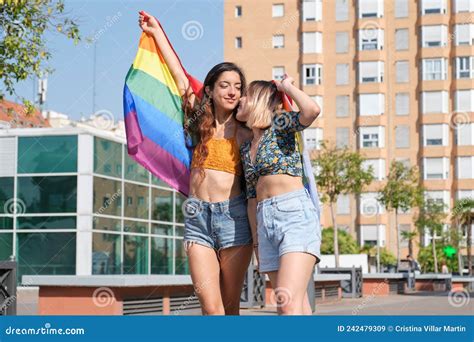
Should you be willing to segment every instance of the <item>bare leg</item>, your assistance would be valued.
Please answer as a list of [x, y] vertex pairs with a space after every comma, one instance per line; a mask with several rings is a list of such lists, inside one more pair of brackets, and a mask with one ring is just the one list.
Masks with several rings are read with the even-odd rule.
[[225, 313], [227, 315], [240, 315], [240, 299], [244, 280], [251, 258], [253, 250], [252, 245], [246, 245], [244, 246], [239, 246], [231, 247], [220, 250], [220, 286]]
[[189, 246], [187, 250], [191, 277], [193, 282], [194, 288], [200, 302], [203, 315], [224, 315], [224, 311], [219, 284], [220, 268], [216, 252], [212, 248], [194, 243]]
[[295, 252], [284, 254], [280, 259], [280, 267], [278, 273], [276, 296], [281, 300], [278, 306], [279, 314], [286, 315], [301, 315], [305, 313], [304, 304], [305, 298], [307, 291], [307, 286], [315, 264], [316, 259], [312, 254]]

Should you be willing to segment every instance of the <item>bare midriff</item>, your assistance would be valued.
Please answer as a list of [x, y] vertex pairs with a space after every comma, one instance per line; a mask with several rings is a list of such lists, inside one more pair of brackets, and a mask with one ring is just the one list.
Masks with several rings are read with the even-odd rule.
[[260, 176], [258, 180], [256, 189], [257, 191], [257, 201], [259, 202], [265, 199], [280, 195], [286, 193], [298, 190], [304, 188], [302, 177], [298, 176], [293, 176], [286, 174], [276, 174], [274, 175], [270, 175]]
[[242, 193], [241, 182], [241, 177], [231, 173], [227, 172], [210, 169], [204, 169], [204, 180], [202, 177], [198, 168], [191, 169], [190, 184], [190, 195], [207, 202], [220, 202], [228, 200], [241, 194]]

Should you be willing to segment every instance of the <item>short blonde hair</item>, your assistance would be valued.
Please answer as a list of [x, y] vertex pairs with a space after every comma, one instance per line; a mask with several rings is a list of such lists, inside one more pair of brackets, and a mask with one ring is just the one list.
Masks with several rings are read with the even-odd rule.
[[248, 87], [246, 95], [247, 99], [246, 110], [250, 113], [246, 124], [250, 129], [257, 128], [265, 129], [271, 126], [271, 123], [275, 112], [282, 104], [282, 100], [279, 91], [274, 83], [260, 80], [260, 81], [252, 81]]

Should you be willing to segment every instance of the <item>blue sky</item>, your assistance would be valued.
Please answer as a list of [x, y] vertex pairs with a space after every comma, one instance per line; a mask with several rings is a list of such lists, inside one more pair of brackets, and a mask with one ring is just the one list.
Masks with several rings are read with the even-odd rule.
[[[75, 18], [80, 24], [82, 37], [92, 37], [96, 42], [96, 97], [95, 111], [107, 110], [113, 113], [116, 119], [123, 119], [122, 94], [124, 78], [134, 58], [141, 31], [138, 25], [138, 11], [144, 10], [156, 16], [161, 22], [169, 38], [187, 70], [202, 81], [209, 69], [223, 60], [223, 0], [156, 0], [152, 1], [122, 0], [65, 0], [66, 9], [71, 17]], [[45, 108], [67, 114], [74, 119], [78, 119], [83, 115], [87, 117], [93, 113], [93, 46], [84, 41], [74, 47], [73, 42], [58, 34], [47, 34], [47, 45], [53, 56], [48, 65], [56, 70], [48, 79], [47, 102]], [[20, 95], [32, 100], [38, 87], [32, 79], [18, 84], [17, 90]]]

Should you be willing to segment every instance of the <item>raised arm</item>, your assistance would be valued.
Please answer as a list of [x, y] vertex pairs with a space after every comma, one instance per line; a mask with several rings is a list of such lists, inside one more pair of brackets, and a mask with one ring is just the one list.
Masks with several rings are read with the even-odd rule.
[[169, 43], [161, 27], [156, 18], [144, 11], [140, 11], [139, 14], [139, 25], [142, 30], [153, 37], [165, 61], [168, 66], [173, 77], [181, 94], [183, 96], [189, 88], [189, 81], [182, 67], [178, 58]]
[[305, 93], [301, 90], [294, 86], [294, 79], [285, 75], [285, 78], [281, 82], [275, 81], [279, 90], [284, 92], [295, 101], [300, 111], [299, 120], [302, 125], [306, 126], [310, 126], [320, 113], [321, 110], [318, 104]]

